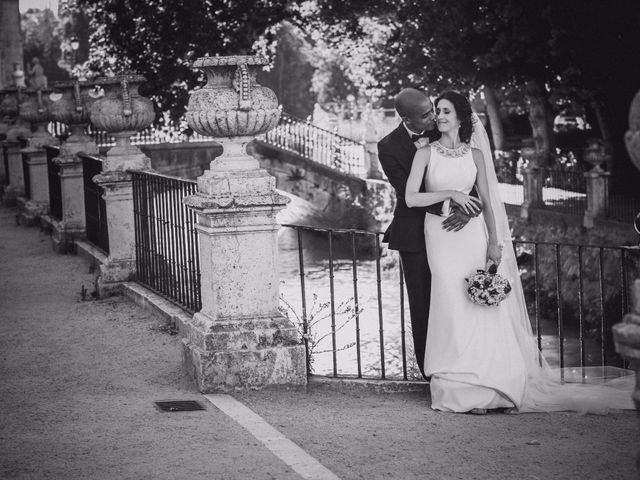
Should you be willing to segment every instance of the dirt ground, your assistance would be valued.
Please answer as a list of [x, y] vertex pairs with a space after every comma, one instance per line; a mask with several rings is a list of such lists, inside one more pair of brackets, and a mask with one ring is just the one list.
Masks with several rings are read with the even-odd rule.
[[[15, 226], [14, 211], [0, 207], [0, 329], [0, 479], [297, 479], [301, 478], [246, 431], [210, 404], [201, 412], [161, 413], [152, 402], [165, 399], [198, 400], [207, 403], [182, 371], [180, 339], [163, 328], [163, 322], [125, 299], [82, 300], [82, 285], [90, 295], [94, 276], [86, 262], [79, 257], [53, 254], [48, 237], [36, 229]], [[582, 416], [570, 413], [474, 416], [438, 413], [430, 410], [424, 392], [379, 393], [374, 389], [313, 385], [305, 391], [275, 390], [240, 392], [234, 395], [342, 479], [636, 479], [634, 456], [638, 447], [638, 422], [634, 412]]]

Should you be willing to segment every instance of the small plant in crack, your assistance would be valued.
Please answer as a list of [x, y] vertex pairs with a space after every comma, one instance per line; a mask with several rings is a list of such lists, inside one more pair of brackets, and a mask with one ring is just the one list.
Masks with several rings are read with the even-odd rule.
[[[342, 329], [354, 319], [358, 317], [363, 310], [361, 306], [356, 307], [353, 297], [342, 302], [331, 311], [331, 301], [319, 303], [318, 295], [314, 293], [311, 307], [307, 310], [306, 315], [300, 315], [281, 294], [280, 299], [281, 304], [279, 308], [280, 312], [295, 325], [306, 347], [308, 355], [307, 360], [307, 368], [309, 373], [313, 373], [313, 364], [316, 354], [341, 351], [354, 347], [357, 342], [349, 342], [335, 348], [318, 350], [318, 346], [322, 340], [336, 333]], [[332, 325], [331, 330], [325, 334], [318, 333], [318, 328], [321, 323], [330, 321], [332, 315], [334, 319], [340, 318], [339, 323]]]

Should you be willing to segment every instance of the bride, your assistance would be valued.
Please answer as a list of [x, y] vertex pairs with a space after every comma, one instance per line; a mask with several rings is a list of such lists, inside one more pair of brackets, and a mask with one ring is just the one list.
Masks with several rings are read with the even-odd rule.
[[[428, 261], [432, 274], [431, 300], [425, 359], [425, 372], [430, 378], [432, 409], [451, 412], [486, 413], [488, 409], [505, 408], [515, 412], [532, 412], [570, 410], [584, 412], [603, 413], [610, 409], [632, 409], [632, 375], [606, 384], [561, 384], [559, 373], [550, 368], [536, 347], [530, 324], [511, 240], [511, 234], [505, 209], [498, 195], [498, 185], [486, 131], [472, 110], [467, 97], [449, 90], [435, 100], [438, 130], [442, 133], [441, 139], [416, 151], [406, 188], [405, 199], [409, 207], [427, 206], [444, 201], [442, 216], [426, 215], [424, 227]], [[467, 298], [465, 278], [477, 270], [487, 268], [491, 263], [498, 266], [498, 273], [509, 279], [514, 291], [498, 306], [480, 306]], [[452, 200], [468, 213], [477, 208], [477, 199], [468, 195], [475, 183], [483, 208], [482, 214], [472, 218], [464, 229], [453, 232], [444, 230], [441, 223], [449, 213], [449, 205]], [[419, 192], [423, 180], [427, 192]]]

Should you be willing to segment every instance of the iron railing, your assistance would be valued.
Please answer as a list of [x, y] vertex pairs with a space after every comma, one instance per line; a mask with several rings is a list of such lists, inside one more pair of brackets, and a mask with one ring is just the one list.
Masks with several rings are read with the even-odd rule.
[[60, 176], [60, 166], [52, 161], [59, 155], [60, 148], [55, 146], [45, 146], [47, 161], [47, 166], [49, 189], [49, 199], [50, 213], [51, 217], [58, 220], [62, 220], [63, 213], [61, 181]]
[[[308, 350], [320, 351], [327, 355], [314, 353], [313, 372], [336, 377], [347, 377], [412, 380], [421, 378], [406, 338], [410, 328], [400, 263], [392, 252], [384, 255], [380, 244], [381, 234], [355, 230], [325, 229], [294, 225], [282, 225], [287, 229], [293, 229], [297, 238], [299, 282], [297, 294], [291, 285], [283, 287], [291, 319], [297, 320]], [[515, 245], [531, 321], [540, 349], [551, 364], [556, 367], [623, 366], [623, 361], [614, 353], [610, 326], [620, 321], [628, 309], [627, 280], [640, 272], [638, 258], [630, 254], [630, 248], [526, 241], [516, 241]], [[314, 258], [308, 262], [305, 258], [306, 245], [315, 245]], [[327, 252], [318, 259], [317, 245], [322, 238]], [[324, 313], [311, 309], [310, 303], [324, 307]]]
[[363, 144], [316, 126], [307, 121], [298, 119], [283, 112], [278, 125], [272, 130], [258, 138], [266, 143], [287, 151], [291, 151], [307, 159], [351, 175], [362, 176], [367, 174], [365, 166], [365, 149]]
[[30, 169], [28, 163], [28, 157], [25, 153], [21, 153], [22, 165], [24, 183], [25, 195], [26, 200], [31, 198], [31, 184]]
[[586, 180], [584, 176], [584, 172], [563, 170], [556, 168], [542, 168], [543, 182], [543, 199], [545, 208], [575, 215], [583, 215], [587, 205], [586, 192]]
[[103, 162], [101, 158], [82, 153], [78, 153], [78, 157], [82, 160], [83, 168], [83, 177], [85, 209], [86, 235], [87, 241], [104, 252], [105, 254], [109, 255], [109, 238], [107, 220], [106, 202], [103, 197], [104, 189], [99, 185], [93, 181], [93, 177], [102, 172]]
[[169, 299], [191, 312], [197, 312], [201, 306], [201, 295], [199, 257], [199, 243], [194, 212], [188, 209], [182, 202], [185, 197], [196, 192], [197, 186], [195, 181], [148, 172], [131, 172], [133, 180], [136, 264], [136, 281]]
[[[132, 135], [131, 140], [132, 144], [137, 145], [168, 143], [184, 143], [207, 142], [215, 140], [210, 137], [203, 136], [195, 132], [188, 134], [173, 123], [164, 126], [151, 126], [143, 130]], [[104, 131], [96, 130], [92, 125], [88, 125], [85, 131], [94, 141], [99, 146], [106, 147], [115, 145], [115, 138]], [[48, 131], [53, 135], [59, 138], [67, 135], [68, 129], [66, 125], [59, 122], [50, 122], [48, 126]]]

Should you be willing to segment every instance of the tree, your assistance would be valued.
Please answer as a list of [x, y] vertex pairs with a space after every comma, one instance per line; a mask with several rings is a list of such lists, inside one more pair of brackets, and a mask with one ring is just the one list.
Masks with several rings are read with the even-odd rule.
[[483, 85], [500, 90], [519, 90], [529, 107], [532, 128], [539, 146], [548, 153], [552, 147], [551, 126], [552, 110], [548, 97], [560, 88], [578, 100], [588, 101], [599, 115], [602, 133], [610, 132], [615, 161], [614, 178], [619, 191], [636, 191], [640, 176], [630, 168], [631, 164], [622, 143], [629, 103], [640, 82], [639, 75], [630, 66], [640, 64], [640, 3], [635, 0], [620, 0], [613, 5], [597, 0], [480, 0], [473, 2], [462, 0], [433, 0], [426, 2], [415, 0], [374, 0], [366, 3], [346, 0], [318, 0], [317, 17], [331, 25], [342, 25], [347, 38], [363, 37], [358, 19], [365, 15], [393, 25], [393, 32], [385, 46], [385, 54], [377, 69], [381, 83], [394, 89], [413, 84], [426, 84], [437, 90], [454, 86], [460, 89], [475, 89]]
[[309, 94], [314, 68], [311, 47], [303, 32], [289, 22], [283, 22], [279, 27], [273, 43], [273, 66], [267, 71], [258, 73], [258, 79], [260, 83], [274, 90], [285, 111], [300, 118], [305, 118], [313, 112], [314, 98]]
[[34, 9], [30, 9], [22, 15], [21, 22], [21, 28], [23, 39], [23, 52], [26, 65], [29, 66], [34, 58], [38, 58], [42, 66], [49, 81], [64, 80], [68, 79], [68, 72], [58, 66], [58, 62], [62, 56], [61, 43], [63, 36], [63, 29], [60, 21], [50, 9], [40, 10]]
[[96, 68], [110, 69], [110, 60], [115, 61], [114, 68], [118, 70], [134, 70], [144, 75], [148, 80], [144, 90], [153, 97], [159, 111], [169, 110], [175, 118], [181, 115], [188, 100], [189, 90], [202, 83], [203, 77], [192, 69], [191, 64], [196, 58], [207, 55], [253, 54], [252, 46], [263, 35], [273, 36], [275, 32], [272, 27], [294, 14], [286, 0], [239, 0], [232, 2], [221, 0], [184, 0], [177, 2], [170, 0], [150, 0], [140, 1], [118, 0], [70, 0], [70, 8], [86, 12], [90, 19], [93, 32], [91, 38], [91, 55]]

